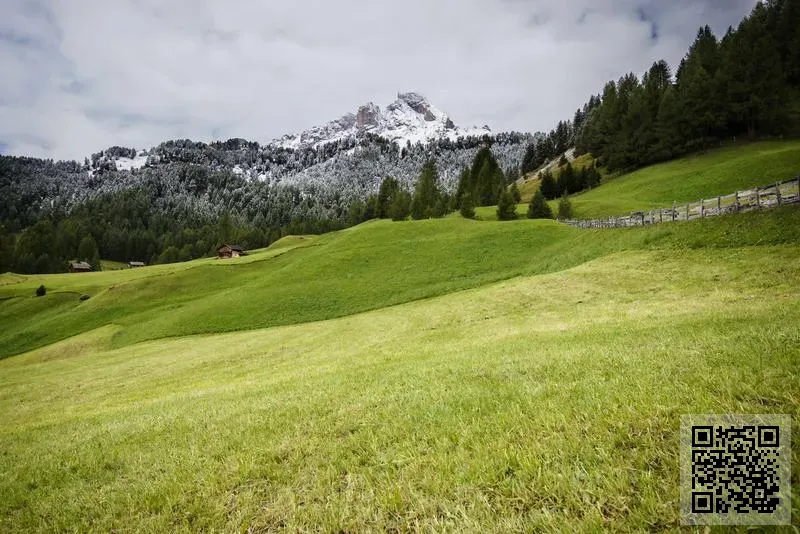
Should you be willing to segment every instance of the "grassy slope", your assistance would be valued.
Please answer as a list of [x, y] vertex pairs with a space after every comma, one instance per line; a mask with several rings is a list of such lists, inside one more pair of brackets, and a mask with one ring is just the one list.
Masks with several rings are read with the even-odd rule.
[[680, 203], [692, 202], [772, 183], [800, 175], [800, 141], [787, 141], [762, 142], [728, 147], [646, 168], [614, 179], [596, 189], [573, 197], [573, 206], [578, 217], [588, 218], [627, 214], [632, 211], [671, 207], [673, 201]]
[[[732, 146], [644, 168], [629, 174], [607, 180], [601, 187], [571, 197], [576, 218], [597, 218], [628, 214], [635, 211], [672, 207], [672, 202], [682, 203], [693, 202], [773, 183], [800, 175], [800, 140], [749, 143]], [[539, 185], [538, 180], [532, 180], [524, 184], [523, 203], [518, 206], [517, 212], [523, 217], [527, 211], [527, 203]], [[496, 220], [496, 207], [478, 207], [475, 213], [480, 220]], [[558, 199], [548, 202], [555, 213], [558, 205]], [[583, 165], [589, 160], [583, 159]]]
[[[378, 221], [308, 241], [314, 246], [271, 250], [231, 263], [210, 260], [97, 274], [30, 276], [19, 282], [0, 286], [0, 320], [6, 328], [0, 331], [0, 356], [13, 355], [111, 323], [120, 327], [113, 340], [114, 347], [168, 336], [231, 331], [327, 319], [475, 287], [515, 276], [553, 272], [617, 251], [671, 246], [688, 241], [702, 242], [703, 234], [739, 225], [742, 230], [732, 233], [741, 245], [767, 240], [775, 243], [800, 241], [800, 211], [789, 209], [778, 214], [706, 221], [702, 226], [673, 225], [635, 231], [621, 230], [603, 231], [601, 240], [596, 233], [576, 229], [550, 221], [476, 222], [459, 218], [401, 223]], [[40, 283], [50, 288], [43, 299], [32, 296]], [[93, 296], [84, 303], [77, 299], [82, 292]], [[159, 276], [144, 276], [151, 271]]]
[[[798, 413], [796, 392], [800, 390], [800, 335], [795, 327], [800, 299], [800, 246], [792, 245], [692, 249], [693, 241], [675, 242], [669, 249], [623, 252], [559, 273], [514, 279], [486, 287], [328, 321], [238, 333], [154, 341], [103, 352], [112, 330], [95, 331], [61, 344], [0, 362], [0, 531], [59, 530], [199, 531], [219, 529], [361, 531], [458, 529], [467, 531], [602, 530], [650, 531], [677, 527], [679, 415], [686, 413]], [[757, 225], [755, 215], [735, 231], [691, 222], [692, 233], [726, 246], [739, 241]], [[795, 446], [793, 479], [800, 473]], [[650, 239], [668, 241], [669, 236], [649, 234]], [[793, 515], [800, 513], [796, 491]]]

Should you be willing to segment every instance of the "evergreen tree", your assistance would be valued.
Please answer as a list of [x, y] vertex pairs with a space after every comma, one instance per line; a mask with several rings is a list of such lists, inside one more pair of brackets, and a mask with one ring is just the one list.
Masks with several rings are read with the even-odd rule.
[[438, 182], [438, 172], [434, 160], [429, 160], [423, 167], [421, 174], [416, 184], [414, 196], [411, 208], [411, 216], [415, 219], [420, 219], [443, 215], [442, 196]]
[[497, 203], [497, 209], [496, 211], [498, 220], [503, 221], [517, 219], [516, 208], [516, 204], [510, 192], [504, 189], [499, 196]]
[[516, 182], [513, 182], [510, 188], [510, 192], [513, 199], [515, 203], [517, 203], [521, 202], [521, 194], [518, 187]]
[[395, 221], [402, 221], [407, 219], [410, 214], [411, 204], [411, 195], [403, 189], [400, 189], [395, 196], [388, 210], [388, 216], [392, 218]]
[[558, 185], [551, 172], [548, 170], [541, 175], [541, 179], [540, 190], [544, 196], [547, 200], [558, 198], [559, 194], [558, 188], [559, 189]]
[[460, 204], [460, 213], [462, 217], [469, 219], [475, 218], [475, 213], [473, 201], [471, 195], [465, 193], [462, 198]]
[[389, 209], [396, 196], [400, 190], [400, 184], [394, 177], [386, 177], [381, 183], [377, 199], [378, 201], [378, 218], [386, 218], [390, 217], [389, 213]]
[[546, 201], [541, 189], [538, 189], [535, 194], [532, 201], [529, 206], [527, 216], [530, 219], [538, 219], [547, 218], [552, 219], [553, 217], [552, 211]]
[[521, 171], [522, 175], [525, 175], [535, 171], [538, 167], [538, 163], [536, 147], [535, 143], [531, 142], [527, 147], [521, 163]]
[[560, 198], [558, 209], [558, 219], [571, 219], [573, 215], [572, 205], [567, 195], [565, 195]]

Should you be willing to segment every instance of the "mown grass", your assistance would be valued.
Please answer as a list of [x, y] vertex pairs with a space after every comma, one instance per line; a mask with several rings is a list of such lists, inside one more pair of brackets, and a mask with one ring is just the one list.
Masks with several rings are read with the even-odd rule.
[[[312, 245], [270, 250], [232, 262], [209, 260], [104, 273], [30, 276], [19, 282], [0, 286], [0, 322], [9, 326], [0, 331], [0, 357], [16, 354], [112, 323], [120, 327], [112, 342], [115, 347], [163, 337], [242, 330], [328, 319], [449, 293], [517, 276], [559, 271], [617, 251], [676, 246], [701, 246], [727, 239], [732, 247], [756, 243], [800, 243], [800, 210], [790, 208], [777, 212], [708, 220], [692, 225], [679, 224], [635, 230], [583, 231], [550, 221], [477, 222], [457, 218], [399, 223], [380, 220], [299, 243]], [[42, 284], [48, 287], [47, 297], [34, 297], [35, 288]], [[78, 301], [79, 294], [91, 294], [89, 301]]]
[[[0, 361], [0, 531], [443, 531], [653, 531], [678, 529], [679, 419], [685, 413], [787, 413], [797, 418], [800, 377], [800, 334], [796, 327], [800, 298], [800, 248], [793, 233], [766, 234], [794, 220], [783, 214], [745, 216], [718, 226], [709, 221], [659, 228], [657, 232], [619, 231], [616, 240], [649, 239], [658, 248], [615, 253], [563, 272], [513, 279], [462, 292], [332, 320], [247, 332], [152, 341], [107, 351], [114, 329], [90, 332], [59, 345]], [[389, 236], [396, 227], [371, 223], [368, 232], [349, 231], [345, 243], [368, 256], [370, 231]], [[408, 225], [422, 242], [433, 239], [425, 224]], [[584, 232], [575, 247], [612, 235]], [[793, 449], [793, 479], [797, 481], [800, 465], [797, 444]], [[334, 253], [320, 246], [292, 253]], [[550, 254], [546, 248], [531, 246], [531, 257]], [[754, 240], [792, 244], [746, 246]], [[798, 517], [800, 500], [795, 490], [794, 517]], [[452, 271], [440, 263], [429, 268]], [[345, 278], [347, 269], [330, 274]]]

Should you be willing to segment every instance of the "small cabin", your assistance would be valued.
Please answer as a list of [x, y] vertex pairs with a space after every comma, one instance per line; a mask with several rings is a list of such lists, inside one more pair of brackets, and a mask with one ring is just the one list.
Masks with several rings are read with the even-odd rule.
[[91, 272], [93, 269], [91, 265], [85, 262], [71, 262], [69, 265], [69, 272], [73, 273], [84, 272]]
[[145, 263], [144, 262], [136, 261], [129, 261], [128, 264], [129, 268], [133, 268], [144, 267], [145, 265]]
[[224, 244], [218, 248], [217, 253], [217, 258], [220, 259], [237, 258], [245, 254], [244, 250], [241, 246], [237, 245], [232, 245]]

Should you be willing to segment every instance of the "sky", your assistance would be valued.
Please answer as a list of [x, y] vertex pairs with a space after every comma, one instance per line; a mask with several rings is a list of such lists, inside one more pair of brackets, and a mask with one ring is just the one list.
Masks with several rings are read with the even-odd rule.
[[384, 108], [399, 92], [418, 91], [462, 127], [489, 125], [495, 131], [543, 131], [568, 118], [609, 80], [633, 71], [640, 75], [656, 60], [664, 58], [675, 68], [702, 24], [708, 24], [719, 36], [749, 13], [756, 0], [105, 0], [0, 0], [0, 153], [76, 160], [114, 145], [144, 149], [169, 139], [220, 140], [237, 137], [264, 142], [335, 119], [371, 100]]

